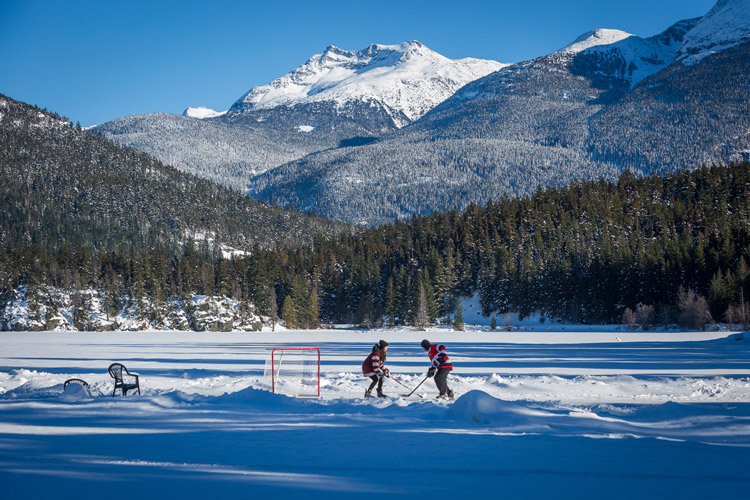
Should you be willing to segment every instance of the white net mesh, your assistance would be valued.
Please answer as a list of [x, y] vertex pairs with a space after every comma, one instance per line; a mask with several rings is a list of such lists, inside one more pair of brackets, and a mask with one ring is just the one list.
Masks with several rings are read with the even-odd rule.
[[267, 350], [266, 361], [264, 371], [264, 379], [270, 390], [276, 393], [297, 397], [318, 397], [320, 393], [319, 384], [320, 353], [317, 348], [276, 348]]

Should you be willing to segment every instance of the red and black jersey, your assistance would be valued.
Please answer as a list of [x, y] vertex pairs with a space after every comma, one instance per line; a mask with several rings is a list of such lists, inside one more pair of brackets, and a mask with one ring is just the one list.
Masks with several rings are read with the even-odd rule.
[[438, 369], [453, 369], [452, 364], [448, 356], [446, 347], [442, 344], [435, 343], [430, 346], [428, 352], [428, 356], [430, 359], [433, 366]]
[[373, 375], [377, 375], [384, 372], [384, 361], [381, 357], [381, 352], [379, 346], [375, 345], [372, 351], [364, 361], [362, 365], [362, 371], [364, 375], [368, 377]]

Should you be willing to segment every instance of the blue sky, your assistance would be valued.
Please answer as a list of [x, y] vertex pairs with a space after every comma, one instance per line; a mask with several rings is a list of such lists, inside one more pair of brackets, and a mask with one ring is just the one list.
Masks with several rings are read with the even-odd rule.
[[355, 51], [373, 43], [393, 44], [415, 39], [449, 58], [478, 57], [513, 63], [543, 55], [565, 46], [582, 33], [596, 28], [618, 28], [640, 36], [652, 36], [679, 20], [703, 15], [715, 4], [714, 0], [608, 0], [448, 1], [283, 1], [151, 1], [0, 0], [0, 46], [3, 55], [0, 67], [0, 94], [58, 112], [87, 127], [126, 115], [151, 112], [181, 113], [187, 106], [204, 106], [223, 111], [254, 85], [262, 85], [300, 65], [330, 44]]

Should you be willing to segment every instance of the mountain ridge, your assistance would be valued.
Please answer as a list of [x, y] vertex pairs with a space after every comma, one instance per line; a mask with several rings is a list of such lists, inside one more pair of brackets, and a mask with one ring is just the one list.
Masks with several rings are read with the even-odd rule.
[[[625, 168], [643, 174], [743, 159], [750, 146], [748, 115], [747, 44], [750, 39], [750, 6], [741, 0], [720, 0], [706, 15], [677, 22], [657, 35], [645, 38], [615, 29], [597, 29], [586, 32], [561, 49], [531, 60], [508, 65], [464, 85], [412, 122], [404, 109], [385, 106], [385, 100], [346, 90], [343, 81], [361, 85], [357, 71], [389, 73], [402, 58], [433, 56], [427, 47], [415, 41], [393, 46], [373, 44], [359, 51], [347, 51], [332, 45], [295, 70], [265, 86], [251, 88], [224, 116], [197, 120], [222, 133], [218, 155], [209, 155], [214, 141], [188, 147], [191, 158], [180, 161], [173, 152], [190, 138], [200, 141], [204, 131], [184, 121], [185, 130], [166, 140], [159, 132], [161, 127], [145, 120], [130, 127], [153, 130], [139, 147], [163, 158], [170, 155], [186, 169], [232, 186], [264, 201], [358, 224], [378, 224], [398, 218], [506, 196], [524, 196], [543, 186], [560, 186], [577, 179], [614, 178]], [[100, 129], [114, 138], [121, 131]], [[125, 130], [120, 140], [132, 139]]]
[[373, 102], [381, 105], [393, 120], [397, 128], [414, 121], [466, 83], [505, 66], [497, 62], [470, 58], [451, 60], [431, 50], [421, 43], [416, 40], [395, 45], [373, 44], [359, 51], [351, 51], [329, 46], [322, 52], [311, 57], [307, 62], [266, 85], [254, 87], [232, 105], [228, 113], [236, 115], [248, 110], [258, 110], [316, 102], [333, 102], [339, 107], [345, 107], [353, 101]]
[[364, 144], [410, 123], [449, 96], [468, 81], [504, 65], [496, 62], [470, 58], [451, 60], [431, 50], [419, 42], [413, 41], [395, 45], [371, 45], [359, 51], [348, 51], [331, 46], [291, 72], [264, 86], [254, 87], [235, 102], [225, 114], [202, 108], [188, 108], [181, 117], [159, 113], [124, 117], [101, 125], [93, 129], [119, 143], [143, 151], [176, 168], [220, 183], [244, 193], [253, 176], [311, 153], [353, 144]]
[[0, 217], [0, 247], [4, 249], [36, 244], [50, 253], [75, 243], [90, 252], [131, 251], [152, 248], [178, 249], [188, 240], [198, 241], [199, 235], [218, 252], [222, 244], [241, 251], [251, 251], [255, 245], [262, 247], [309, 244], [317, 237], [335, 234], [349, 228], [325, 220], [268, 206], [206, 180], [181, 172], [131, 148], [122, 147], [96, 134], [76, 128], [65, 119], [0, 94], [0, 136], [4, 145], [0, 158], [2, 213]]
[[[315, 153], [255, 177], [251, 186], [254, 197], [284, 206], [294, 207], [352, 223], [378, 224], [411, 214], [423, 214], [509, 196], [523, 196], [545, 186], [560, 186], [579, 179], [614, 178], [625, 168], [643, 174], [742, 160], [744, 151], [750, 150], [750, 118], [747, 114], [750, 65], [748, 46], [744, 41], [704, 56], [694, 65], [677, 58], [684, 41], [695, 28], [704, 24], [706, 16], [675, 23], [663, 32], [645, 39], [614, 30], [599, 31], [604, 40], [586, 40], [598, 31], [589, 32], [563, 49], [532, 60], [514, 64], [470, 83], [415, 122], [370, 145]], [[711, 11], [714, 18], [731, 11], [736, 2], [721, 2]]]

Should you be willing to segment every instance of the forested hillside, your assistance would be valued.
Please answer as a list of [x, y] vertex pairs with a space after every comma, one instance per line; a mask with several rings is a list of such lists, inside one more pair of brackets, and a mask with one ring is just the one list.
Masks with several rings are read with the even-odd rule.
[[708, 303], [711, 315], [695, 319], [694, 325], [734, 318], [750, 292], [750, 163], [701, 169], [691, 172], [637, 178], [627, 172], [615, 183], [596, 181], [576, 183], [569, 187], [541, 190], [531, 196], [490, 202], [485, 206], [471, 205], [464, 213], [454, 210], [330, 239], [319, 238], [308, 246], [261, 249], [231, 259], [187, 245], [179, 255], [155, 249], [138, 252], [80, 253], [63, 248], [42, 260], [4, 253], [4, 293], [25, 284], [33, 287], [42, 285], [91, 287], [112, 296], [141, 300], [154, 311], [167, 301], [198, 295], [217, 295], [253, 305], [255, 311], [268, 321], [280, 315], [290, 327], [315, 327], [322, 321], [375, 325], [380, 323], [424, 326], [454, 312], [458, 298], [478, 294], [485, 314], [518, 312], [523, 316], [537, 311], [548, 318], [587, 323], [621, 323], [630, 310], [640, 313], [640, 325], [681, 321], [685, 300]]
[[4, 302], [14, 297], [23, 286], [32, 297], [37, 289], [84, 290], [111, 315], [137, 301], [140, 316], [163, 317], [166, 303], [184, 305], [195, 295], [226, 297], [270, 319], [278, 314], [291, 326], [314, 327], [320, 322], [426, 324], [453, 313], [457, 298], [478, 294], [485, 314], [516, 311], [525, 316], [536, 310], [551, 318], [580, 322], [620, 322], [627, 309], [650, 311], [665, 322], [677, 317], [681, 288], [707, 298], [713, 319], [720, 320], [750, 293], [750, 165], [746, 163], [639, 179], [626, 171], [615, 184], [603, 180], [575, 183], [565, 188], [550, 188], [522, 198], [506, 198], [480, 206], [472, 204], [462, 213], [456, 209], [359, 232], [315, 218], [260, 205], [232, 191], [179, 172], [144, 155], [73, 127], [60, 117], [3, 97], [0, 103], [2, 206], [0, 213], [0, 288]]
[[[0, 288], [7, 291], [22, 283], [47, 283], [63, 286], [102, 286], [105, 280], [116, 282], [133, 273], [149, 269], [149, 256], [154, 256], [155, 265], [168, 263], [178, 254], [192, 255], [191, 251], [212, 252], [221, 258], [222, 252], [244, 252], [281, 245], [308, 245], [317, 235], [326, 238], [351, 229], [346, 226], [261, 204], [229, 189], [178, 171], [132, 149], [119, 146], [96, 134], [85, 132], [55, 114], [0, 96], [0, 244]], [[205, 259], [199, 258], [188, 273], [205, 264]]]
[[[657, 36], [645, 39], [619, 32], [620, 40], [577, 50], [613, 35], [609, 29], [585, 34], [580, 41], [546, 56], [508, 66], [466, 85], [419, 120], [370, 144], [317, 152], [254, 177], [250, 185], [251, 196], [279, 206], [297, 208], [337, 220], [375, 225], [413, 214], [423, 215], [456, 207], [463, 210], [471, 203], [484, 204], [503, 195], [524, 197], [540, 187], [563, 187], [574, 181], [604, 178], [614, 181], [625, 169], [641, 175], [670, 173], [709, 164], [726, 164], [750, 159], [750, 18], [737, 20], [744, 30], [734, 46], [708, 51], [689, 63], [674, 59], [683, 39], [701, 26], [704, 18], [678, 22]], [[723, 12], [721, 1], [716, 11], [731, 23], [731, 12]], [[737, 0], [729, 3], [748, 9]]]
[[244, 192], [254, 176], [314, 152], [350, 145], [366, 143], [416, 120], [467, 83], [502, 67], [501, 63], [470, 58], [455, 60], [445, 58], [416, 41], [394, 45], [371, 45], [357, 52], [330, 46], [287, 74], [265, 85], [254, 87], [236, 101], [226, 113], [203, 119], [157, 113], [124, 117], [95, 127], [96, 131], [117, 142], [147, 153], [168, 165]]
[[271, 258], [269, 262], [293, 262], [295, 278], [285, 266], [271, 271], [282, 299], [291, 281], [301, 277], [317, 287], [324, 318], [335, 321], [376, 322], [381, 315], [394, 324], [412, 324], [426, 295], [431, 320], [452, 312], [456, 297], [478, 293], [485, 313], [515, 311], [525, 315], [537, 310], [547, 316], [577, 322], [620, 322], [626, 309], [651, 308], [652, 321], [676, 321], [679, 299], [695, 291], [694, 299], [707, 298], [714, 321], [722, 321], [729, 307], [745, 301], [750, 291], [750, 163], [724, 167], [701, 168], [693, 172], [638, 178], [627, 172], [615, 183], [596, 181], [576, 183], [566, 188], [541, 190], [531, 196], [488, 203], [484, 208], [473, 204], [463, 213], [453, 210], [371, 230], [326, 246]]
[[309, 152], [311, 147], [305, 143], [305, 134], [297, 132], [297, 141], [286, 140], [280, 148], [282, 139], [276, 130], [249, 121], [240, 127], [215, 119], [202, 120], [186, 116], [163, 114], [156, 114], [128, 116], [97, 126], [94, 131], [121, 145], [132, 147], [184, 172], [195, 175], [244, 193], [252, 176], [262, 172], [268, 168], [303, 156]]

